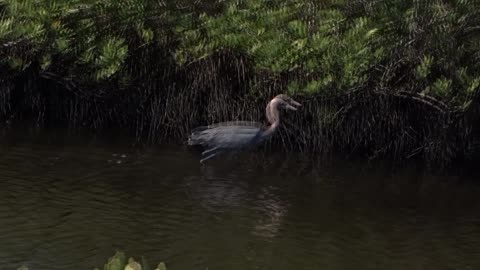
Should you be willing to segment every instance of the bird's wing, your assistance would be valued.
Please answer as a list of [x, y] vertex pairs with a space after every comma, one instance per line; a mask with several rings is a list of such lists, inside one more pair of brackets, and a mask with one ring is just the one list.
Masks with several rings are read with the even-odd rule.
[[231, 122], [226, 122], [218, 123], [213, 125], [196, 128], [192, 133], [189, 139], [189, 144], [193, 145], [195, 144], [206, 145], [210, 147], [231, 148], [236, 148], [243, 147], [251, 143], [254, 138], [256, 138], [261, 130], [261, 124], [256, 122], [238, 121]]
[[261, 128], [263, 125], [261, 123], [253, 121], [228, 121], [226, 122], [222, 122], [213, 124], [208, 126], [208, 128], [222, 127], [223, 126], [235, 127], [239, 126], [244, 127], [250, 127]]
[[244, 147], [250, 144], [254, 138], [258, 135], [261, 129], [257, 127], [253, 126], [217, 126], [217, 127], [207, 130], [210, 136], [209, 145], [224, 148], [239, 148]]
[[210, 129], [221, 127], [249, 127], [262, 128], [263, 126], [261, 123], [253, 121], [229, 121], [225, 122], [221, 122], [205, 126], [200, 126], [196, 128], [192, 129], [191, 133], [193, 134], [201, 132]]

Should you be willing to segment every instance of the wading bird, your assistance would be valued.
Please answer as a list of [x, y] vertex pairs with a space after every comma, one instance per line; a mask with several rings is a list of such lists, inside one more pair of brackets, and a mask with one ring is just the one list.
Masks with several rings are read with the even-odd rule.
[[224, 122], [206, 126], [199, 127], [193, 130], [188, 140], [188, 145], [201, 145], [206, 149], [202, 153], [201, 163], [214, 157], [224, 151], [229, 150], [236, 150], [241, 149], [261, 143], [271, 136], [278, 128], [280, 124], [280, 114], [279, 109], [284, 109], [296, 111], [301, 104], [297, 102], [285, 95], [281, 94], [272, 99], [267, 105], [266, 110], [266, 117], [270, 124], [268, 127], [263, 127], [262, 124], [256, 122], [242, 121]]

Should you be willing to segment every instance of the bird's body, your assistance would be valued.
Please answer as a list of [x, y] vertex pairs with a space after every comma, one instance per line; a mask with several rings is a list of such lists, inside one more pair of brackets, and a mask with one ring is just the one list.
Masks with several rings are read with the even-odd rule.
[[189, 140], [189, 145], [201, 145], [208, 148], [213, 147], [218, 147], [226, 149], [233, 149], [242, 148], [249, 145], [258, 143], [262, 140], [260, 134], [264, 129], [261, 124], [257, 122], [241, 121], [237, 122], [233, 121], [231, 122], [223, 122], [207, 126], [199, 127], [193, 130]]
[[243, 121], [236, 121], [216, 123], [212, 125], [199, 127], [193, 130], [188, 141], [188, 145], [202, 145], [206, 150], [201, 154], [205, 157], [200, 161], [203, 162], [226, 150], [232, 150], [243, 149], [247, 147], [259, 144], [269, 138], [277, 129], [280, 123], [279, 110], [279, 106], [291, 110], [297, 110], [291, 105], [300, 106], [299, 103], [284, 95], [279, 95], [268, 103], [266, 110], [267, 118], [271, 125], [266, 127], [257, 122]]

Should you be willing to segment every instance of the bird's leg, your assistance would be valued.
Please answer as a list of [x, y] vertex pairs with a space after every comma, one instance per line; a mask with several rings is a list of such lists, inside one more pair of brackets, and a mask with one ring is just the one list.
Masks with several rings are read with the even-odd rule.
[[204, 156], [210, 153], [213, 153], [201, 159], [200, 162], [201, 163], [205, 162], [205, 161], [210, 159], [214, 157], [223, 151], [217, 147], [210, 149], [203, 152], [202, 151], [202, 156]]
[[219, 149], [218, 147], [214, 147], [214, 148], [209, 149], [202, 152], [202, 155], [205, 155], [210, 153]]
[[214, 153], [200, 160], [200, 163], [206, 162], [205, 161], [210, 159], [214, 157], [221, 152], [217, 152], [215, 153]]

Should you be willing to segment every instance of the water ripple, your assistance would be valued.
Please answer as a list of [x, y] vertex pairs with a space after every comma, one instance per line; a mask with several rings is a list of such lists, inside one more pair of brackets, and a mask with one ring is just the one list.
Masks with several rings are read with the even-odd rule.
[[5, 146], [0, 157], [0, 240], [5, 248], [0, 250], [0, 264], [7, 269], [15, 269], [23, 263], [36, 270], [77, 269], [90, 269], [101, 266], [116, 249], [121, 249], [134, 256], [145, 256], [152, 262], [165, 260], [171, 269], [333, 269], [477, 269], [480, 265], [477, 254], [480, 250], [479, 206], [476, 202], [480, 189], [476, 184], [457, 185], [442, 181], [437, 185], [427, 176], [424, 183], [411, 181], [411, 174], [391, 175], [360, 170], [351, 164], [302, 173], [290, 169], [299, 167], [296, 161], [280, 161], [273, 159], [260, 166], [257, 162], [269, 156], [251, 157], [245, 155], [246, 160], [218, 160], [201, 167], [198, 161], [198, 153], [175, 148], [147, 149], [141, 150], [109, 145], [67, 145], [22, 143]]

